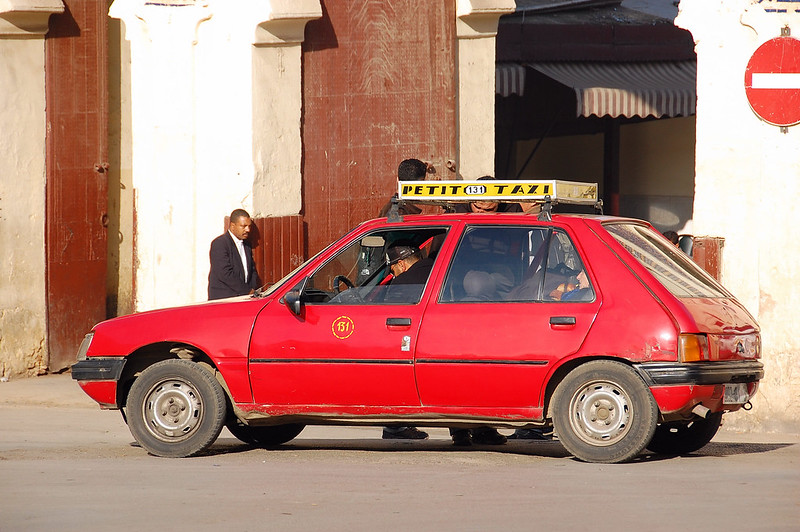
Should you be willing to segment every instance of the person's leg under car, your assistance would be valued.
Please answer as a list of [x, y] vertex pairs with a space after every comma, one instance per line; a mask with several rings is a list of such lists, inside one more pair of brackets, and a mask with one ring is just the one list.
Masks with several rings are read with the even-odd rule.
[[505, 436], [501, 434], [495, 429], [491, 427], [478, 427], [473, 429], [454, 428], [450, 428], [450, 432], [454, 445], [459, 446], [468, 446], [473, 443], [481, 445], [503, 445], [507, 440]]
[[428, 433], [421, 431], [414, 427], [402, 426], [388, 426], [383, 428], [382, 439], [428, 439]]

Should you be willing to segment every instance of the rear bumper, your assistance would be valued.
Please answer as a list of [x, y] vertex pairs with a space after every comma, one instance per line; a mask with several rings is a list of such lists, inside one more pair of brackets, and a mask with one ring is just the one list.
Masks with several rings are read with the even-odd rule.
[[663, 416], [670, 418], [686, 419], [692, 417], [692, 409], [700, 403], [712, 412], [740, 410], [744, 403], [726, 404], [723, 399], [725, 384], [746, 383], [747, 400], [755, 394], [760, 380], [764, 376], [763, 364], [755, 359], [746, 361], [726, 361], [693, 363], [689, 364], [660, 362], [639, 364], [634, 366], [649, 387]]
[[698, 362], [693, 363], [659, 362], [637, 364], [633, 365], [648, 386], [683, 385], [712, 385], [730, 383], [745, 383], [756, 382], [763, 378], [764, 373], [763, 364], [756, 360], [732, 361]]

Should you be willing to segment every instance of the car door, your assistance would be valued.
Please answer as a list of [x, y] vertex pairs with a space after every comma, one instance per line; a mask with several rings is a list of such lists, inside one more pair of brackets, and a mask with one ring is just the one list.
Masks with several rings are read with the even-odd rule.
[[293, 288], [301, 298], [299, 316], [277, 301], [269, 304], [256, 320], [251, 341], [250, 374], [255, 402], [278, 405], [310, 405], [320, 411], [343, 405], [360, 408], [359, 413], [368, 413], [371, 408], [419, 406], [413, 363], [413, 353], [430, 282], [420, 285], [406, 299], [386, 298], [392, 287], [391, 282], [385, 284], [387, 269], [384, 258], [387, 248], [395, 241], [411, 242], [426, 249], [434, 235], [444, 236], [445, 228], [419, 229], [374, 231], [358, 237], [328, 259]]
[[[539, 406], [542, 382], [556, 361], [577, 351], [587, 334], [601, 304], [599, 295], [593, 287], [592, 277], [567, 234], [562, 230], [540, 225], [527, 227], [485, 226], [467, 227], [458, 243], [440, 292], [427, 307], [416, 350], [416, 372], [421, 401], [425, 406], [530, 408]], [[581, 272], [588, 272], [583, 289], [576, 286]]]

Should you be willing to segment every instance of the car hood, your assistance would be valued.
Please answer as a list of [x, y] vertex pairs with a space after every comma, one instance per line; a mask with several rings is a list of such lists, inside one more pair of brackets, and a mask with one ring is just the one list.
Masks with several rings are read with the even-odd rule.
[[208, 352], [233, 349], [239, 356], [246, 356], [247, 345], [255, 317], [270, 300], [242, 296], [233, 298], [198, 303], [184, 306], [146, 311], [107, 320], [96, 325], [90, 351], [90, 356], [125, 356], [143, 346], [165, 342], [187, 344]]

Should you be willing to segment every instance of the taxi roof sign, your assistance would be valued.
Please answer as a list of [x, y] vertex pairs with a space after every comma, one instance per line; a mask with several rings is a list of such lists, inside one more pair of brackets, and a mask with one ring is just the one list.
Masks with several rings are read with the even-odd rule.
[[597, 184], [593, 183], [549, 180], [522, 181], [518, 180], [478, 180], [472, 181], [398, 182], [398, 199], [402, 201], [423, 202], [458, 202], [481, 201], [516, 202], [544, 202], [595, 205], [597, 201]]

